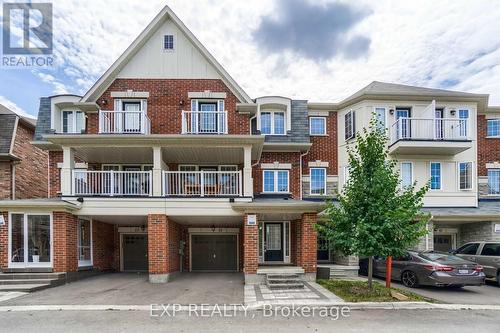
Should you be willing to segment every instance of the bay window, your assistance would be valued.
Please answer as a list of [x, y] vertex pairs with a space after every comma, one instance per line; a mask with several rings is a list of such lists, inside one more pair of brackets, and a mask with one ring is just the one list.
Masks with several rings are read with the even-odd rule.
[[401, 162], [400, 166], [401, 187], [404, 188], [409, 187], [413, 185], [413, 164], [410, 162]]
[[85, 120], [84, 113], [80, 111], [62, 111], [62, 133], [75, 133], [80, 134], [85, 128]]
[[285, 135], [285, 112], [281, 111], [262, 111], [261, 114], [261, 134], [268, 135]]

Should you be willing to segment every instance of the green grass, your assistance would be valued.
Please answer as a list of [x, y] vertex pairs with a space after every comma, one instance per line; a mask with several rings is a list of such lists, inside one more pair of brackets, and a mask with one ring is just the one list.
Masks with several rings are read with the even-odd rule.
[[373, 281], [373, 288], [371, 291], [368, 287], [367, 281], [334, 280], [318, 280], [317, 282], [324, 287], [347, 302], [396, 302], [400, 301], [392, 297], [390, 291], [392, 289], [410, 298], [406, 301], [429, 302], [435, 302], [435, 300], [418, 295], [408, 291], [395, 288], [388, 289], [383, 285], [377, 282]]

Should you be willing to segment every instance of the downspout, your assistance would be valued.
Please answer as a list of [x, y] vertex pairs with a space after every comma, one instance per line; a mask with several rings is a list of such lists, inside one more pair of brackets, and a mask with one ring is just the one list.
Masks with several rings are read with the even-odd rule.
[[300, 200], [304, 199], [303, 198], [303, 193], [302, 176], [303, 178], [302, 171], [302, 158], [308, 154], [310, 152], [311, 146], [310, 146], [306, 152], [300, 155], [300, 163], [299, 167], [300, 177], [299, 187], [300, 195]]

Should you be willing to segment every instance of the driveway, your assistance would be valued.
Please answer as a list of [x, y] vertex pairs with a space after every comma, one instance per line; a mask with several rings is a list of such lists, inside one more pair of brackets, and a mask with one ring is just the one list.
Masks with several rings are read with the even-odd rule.
[[121, 273], [110, 273], [89, 278], [57, 287], [36, 292], [0, 303], [1, 305], [128, 305], [171, 304], [243, 304], [244, 291], [244, 278], [242, 273], [182, 273], [175, 277], [172, 281], [165, 284], [149, 284], [147, 274]]

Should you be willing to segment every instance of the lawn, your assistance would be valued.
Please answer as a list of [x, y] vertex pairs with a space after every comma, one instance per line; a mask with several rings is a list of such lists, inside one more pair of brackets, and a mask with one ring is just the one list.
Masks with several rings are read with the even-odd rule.
[[373, 291], [369, 290], [368, 285], [366, 281], [334, 280], [318, 280], [318, 283], [347, 302], [398, 302], [399, 300], [391, 296], [391, 289], [408, 297], [406, 301], [429, 302], [435, 302], [435, 300], [418, 295], [408, 291], [395, 288], [388, 289], [383, 285], [377, 282], [373, 281]]

